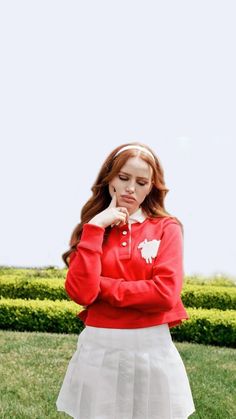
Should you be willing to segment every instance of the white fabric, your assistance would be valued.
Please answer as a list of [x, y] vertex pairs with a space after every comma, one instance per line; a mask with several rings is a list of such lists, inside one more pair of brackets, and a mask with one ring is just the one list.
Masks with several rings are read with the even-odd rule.
[[[133, 214], [129, 215], [128, 220], [128, 227], [130, 230], [130, 224], [136, 223], [137, 222], [141, 223], [148, 217], [142, 208], [143, 207], [139, 207]], [[116, 224], [112, 224], [111, 227], [115, 225]]]
[[186, 370], [181, 357], [172, 339], [168, 323], [144, 328], [128, 329], [98, 328], [100, 327], [85, 326], [78, 338], [77, 348], [70, 361], [56, 402], [57, 410], [65, 412], [75, 419], [185, 419], [195, 411], [191, 390]]
[[143, 207], [139, 207], [138, 210], [136, 210], [134, 214], [129, 215], [128, 222], [129, 223], [131, 224], [135, 222], [139, 222], [142, 223], [147, 217], [147, 216], [143, 209], [141, 208]]
[[128, 145], [123, 147], [115, 154], [114, 158], [119, 154], [124, 151], [130, 149], [137, 149], [146, 153], [152, 157], [155, 162], [155, 160], [154, 155], [147, 149], [145, 147], [136, 145]]

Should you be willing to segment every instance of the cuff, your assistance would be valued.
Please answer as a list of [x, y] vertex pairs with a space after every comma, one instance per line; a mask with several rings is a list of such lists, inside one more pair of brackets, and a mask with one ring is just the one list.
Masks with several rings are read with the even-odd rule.
[[80, 240], [77, 246], [77, 248], [81, 247], [86, 248], [90, 250], [100, 252], [102, 253], [102, 245], [104, 236], [105, 228], [98, 226], [94, 224], [84, 223], [83, 228]]

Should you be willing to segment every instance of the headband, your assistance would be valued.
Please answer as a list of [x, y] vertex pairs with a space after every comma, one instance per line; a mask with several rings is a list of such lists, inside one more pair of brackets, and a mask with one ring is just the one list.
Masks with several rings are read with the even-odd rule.
[[146, 153], [152, 157], [155, 162], [155, 159], [153, 155], [149, 150], [144, 147], [137, 145], [128, 145], [123, 147], [115, 154], [114, 158], [120, 153], [126, 150], [131, 149], [137, 149], [145, 153]]

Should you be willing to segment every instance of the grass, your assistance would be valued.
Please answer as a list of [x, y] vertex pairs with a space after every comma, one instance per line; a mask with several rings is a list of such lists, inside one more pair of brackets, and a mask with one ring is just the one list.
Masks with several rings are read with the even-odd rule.
[[[76, 348], [78, 335], [72, 334], [62, 334], [35, 332], [17, 332], [0, 330], [0, 371], [1, 375], [0, 386], [0, 419], [40, 419], [69, 418], [69, 416], [56, 410], [56, 400], [69, 362]], [[189, 417], [193, 419], [232, 419], [236, 418], [235, 390], [236, 386], [236, 349], [191, 343], [174, 341], [186, 367], [193, 395], [196, 412]], [[65, 279], [66, 269], [58, 269], [52, 266], [42, 268], [32, 267], [33, 268], [0, 266], [0, 278], [10, 274], [16, 277], [35, 279], [42, 278], [58, 278]], [[184, 277], [184, 284], [236, 286], [236, 278], [222, 274], [209, 277], [196, 274]]]
[[[22, 419], [69, 418], [69, 416], [61, 412], [57, 412], [55, 403], [63, 380], [68, 363], [76, 348], [78, 335], [72, 334], [62, 334], [31, 332], [24, 332], [4, 331], [0, 330], [0, 343], [1, 351], [0, 368], [1, 372], [0, 389], [1, 396], [0, 417], [4, 419]], [[191, 415], [191, 419], [232, 419], [236, 417], [235, 391], [236, 385], [236, 349], [174, 341], [186, 367], [197, 412]]]

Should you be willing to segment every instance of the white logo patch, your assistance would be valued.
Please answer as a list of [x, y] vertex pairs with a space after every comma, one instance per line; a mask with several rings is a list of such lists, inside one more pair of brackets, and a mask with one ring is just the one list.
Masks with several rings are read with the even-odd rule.
[[146, 239], [138, 245], [138, 249], [141, 249], [141, 253], [142, 257], [146, 260], [147, 263], [151, 263], [152, 262], [152, 258], [155, 258], [157, 254], [158, 250], [161, 240], [158, 240], [154, 239], [150, 241], [146, 241], [148, 240]]

